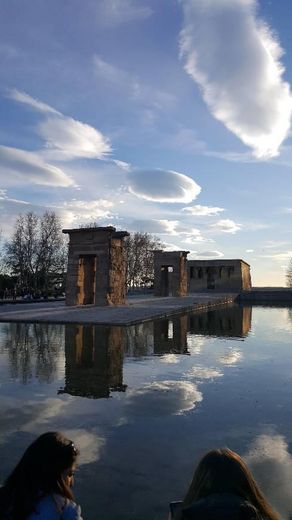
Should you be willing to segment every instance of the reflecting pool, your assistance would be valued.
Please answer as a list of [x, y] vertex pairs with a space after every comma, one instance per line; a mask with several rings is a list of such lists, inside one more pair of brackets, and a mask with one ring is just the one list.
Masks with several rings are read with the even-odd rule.
[[81, 456], [75, 491], [85, 519], [130, 520], [164, 520], [167, 516], [168, 502], [183, 497], [198, 458], [206, 451], [217, 446], [228, 446], [246, 458], [267, 496], [285, 520], [292, 513], [292, 421], [291, 406], [292, 384], [292, 310], [285, 308], [240, 307], [236, 305], [208, 312], [188, 314], [127, 327], [108, 327], [79, 325], [0, 323], [0, 483], [4, 480], [27, 446], [38, 434], [50, 430], [60, 430], [74, 440], [81, 450]]

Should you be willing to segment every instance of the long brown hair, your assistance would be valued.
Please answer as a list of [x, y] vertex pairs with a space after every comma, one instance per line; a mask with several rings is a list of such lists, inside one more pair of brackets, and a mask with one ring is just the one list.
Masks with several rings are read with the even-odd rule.
[[[238, 496], [249, 502], [255, 508], [258, 513], [258, 517], [267, 520], [280, 520], [279, 516], [266, 499], [255, 480], [250, 470], [244, 461], [238, 454], [227, 448], [210, 450], [201, 460], [195, 472], [191, 483], [183, 502], [182, 509], [189, 506], [194, 502], [215, 493], [230, 493]], [[178, 512], [177, 519], [181, 518], [181, 513]]]
[[35, 509], [36, 504], [41, 497], [55, 493], [71, 500], [74, 498], [71, 490], [63, 475], [64, 471], [72, 467], [79, 453], [73, 442], [58, 432], [47, 432], [36, 439], [27, 449], [19, 462], [6, 481], [4, 485], [0, 490], [0, 517], [5, 519], [14, 520], [25, 520]]

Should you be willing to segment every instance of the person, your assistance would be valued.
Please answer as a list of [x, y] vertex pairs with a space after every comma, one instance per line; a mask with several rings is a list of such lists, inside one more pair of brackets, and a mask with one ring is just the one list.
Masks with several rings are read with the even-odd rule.
[[7, 479], [4, 485], [0, 490], [0, 520], [82, 520], [80, 507], [75, 503], [72, 488], [74, 481], [74, 474], [76, 467], [76, 463], [79, 452], [74, 443], [59, 432], [47, 432], [38, 437], [26, 450], [20, 461]]
[[222, 448], [210, 451], [202, 458], [195, 472], [189, 488], [183, 501], [171, 503], [169, 519], [181, 520], [281, 520], [279, 516], [269, 503], [260, 489], [247, 465], [239, 455], [227, 448]]

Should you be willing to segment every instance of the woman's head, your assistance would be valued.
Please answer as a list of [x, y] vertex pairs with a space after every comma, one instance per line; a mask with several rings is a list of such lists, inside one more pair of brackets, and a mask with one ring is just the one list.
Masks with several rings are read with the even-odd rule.
[[37, 500], [42, 496], [53, 493], [60, 494], [67, 498], [72, 499], [73, 495], [71, 489], [73, 482], [73, 477], [78, 451], [74, 443], [59, 432], [47, 432], [36, 439], [27, 449], [19, 462], [7, 480], [4, 486], [4, 494], [15, 510], [16, 511], [15, 518], [25, 518], [24, 514], [31, 512]]
[[227, 448], [210, 450], [200, 461], [187, 494], [184, 500], [184, 506], [190, 505], [192, 502], [216, 493], [230, 493], [239, 496], [248, 501], [269, 519], [278, 519], [279, 517], [268, 503], [256, 482], [251, 472], [245, 462], [238, 454]]

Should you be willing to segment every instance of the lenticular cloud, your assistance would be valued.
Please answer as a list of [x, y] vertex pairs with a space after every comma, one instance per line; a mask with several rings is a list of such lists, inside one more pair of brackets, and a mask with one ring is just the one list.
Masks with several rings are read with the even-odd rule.
[[257, 18], [255, 12], [256, 0], [181, 0], [184, 12], [184, 25], [181, 35], [181, 54], [185, 61], [185, 69], [201, 88], [203, 97], [214, 117], [222, 122], [247, 145], [252, 148], [254, 155], [259, 158], [268, 158], [277, 155], [281, 144], [288, 134], [292, 108], [292, 101], [289, 84], [282, 79], [284, 68], [280, 61], [283, 52], [278, 42], [267, 25]]

